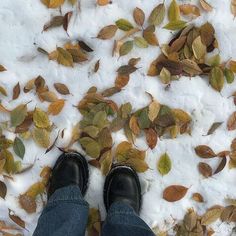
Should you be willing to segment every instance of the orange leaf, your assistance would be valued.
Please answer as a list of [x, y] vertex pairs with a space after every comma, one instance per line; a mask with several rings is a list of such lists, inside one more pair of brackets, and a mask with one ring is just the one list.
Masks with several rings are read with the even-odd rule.
[[60, 99], [56, 101], [51, 103], [48, 108], [48, 113], [54, 115], [58, 115], [61, 111], [63, 108], [65, 104], [65, 100], [64, 99]]
[[164, 190], [163, 195], [163, 197], [165, 200], [169, 202], [173, 202], [177, 201], [181, 199], [186, 195], [188, 188], [185, 187], [180, 185], [172, 185], [168, 187]]

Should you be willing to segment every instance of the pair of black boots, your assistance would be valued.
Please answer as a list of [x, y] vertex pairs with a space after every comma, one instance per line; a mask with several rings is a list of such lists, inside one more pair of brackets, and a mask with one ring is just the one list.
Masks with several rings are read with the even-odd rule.
[[[126, 204], [133, 208], [138, 215], [141, 205], [141, 190], [140, 183], [138, 177], [136, 173], [131, 167], [122, 165], [117, 165], [112, 168], [110, 172], [107, 176], [105, 181], [104, 190], [104, 203], [107, 211], [113, 202], [121, 202]], [[84, 156], [79, 153], [74, 152], [70, 153], [63, 153], [58, 159], [52, 171], [52, 174], [49, 182], [48, 195], [48, 199], [57, 189], [71, 185], [77, 185], [80, 189], [83, 196], [85, 195], [87, 189], [89, 177], [88, 165], [86, 160]]]

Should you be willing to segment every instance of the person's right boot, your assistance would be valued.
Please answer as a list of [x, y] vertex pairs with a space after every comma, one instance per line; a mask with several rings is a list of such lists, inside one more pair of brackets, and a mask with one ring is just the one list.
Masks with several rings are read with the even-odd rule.
[[140, 209], [141, 205], [141, 189], [139, 179], [134, 169], [128, 166], [122, 165], [115, 165], [111, 170], [107, 176], [105, 181], [104, 190], [104, 203], [107, 211], [113, 203], [119, 202], [128, 205], [133, 208], [136, 213], [139, 214]]

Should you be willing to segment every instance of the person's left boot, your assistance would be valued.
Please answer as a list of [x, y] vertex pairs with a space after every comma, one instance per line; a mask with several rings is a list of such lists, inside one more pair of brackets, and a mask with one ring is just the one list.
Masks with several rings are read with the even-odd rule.
[[80, 189], [83, 196], [85, 195], [87, 188], [88, 180], [89, 176], [88, 165], [86, 160], [84, 156], [79, 153], [75, 152], [72, 152], [68, 153], [64, 153], [60, 156], [56, 162], [52, 171], [51, 177], [49, 181], [48, 194], [48, 199], [57, 189], [71, 185], [75, 185], [79, 186]]

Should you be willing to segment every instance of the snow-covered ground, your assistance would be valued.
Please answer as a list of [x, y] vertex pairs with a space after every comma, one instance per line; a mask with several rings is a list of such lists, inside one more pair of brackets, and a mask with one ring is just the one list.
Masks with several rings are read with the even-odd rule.
[[[14, 85], [19, 81], [22, 87], [29, 80], [39, 75], [44, 77], [48, 86], [53, 90], [53, 83], [58, 82], [67, 84], [72, 94], [66, 97], [66, 105], [60, 115], [51, 118], [59, 130], [65, 129], [64, 139], [59, 140], [60, 146], [64, 145], [69, 141], [72, 127], [81, 119], [81, 114], [72, 106], [77, 104], [90, 86], [97, 86], [100, 90], [113, 86], [117, 68], [121, 65], [126, 64], [131, 57], [141, 57], [140, 69], [133, 74], [129, 83], [120, 93], [111, 98], [119, 104], [130, 101], [135, 109], [140, 108], [148, 104], [149, 100], [144, 91], [151, 93], [160, 103], [183, 109], [191, 114], [193, 118], [192, 136], [186, 135], [179, 136], [175, 139], [161, 139], [155, 149], [147, 151], [147, 159], [150, 169], [145, 173], [140, 175], [143, 187], [143, 202], [141, 217], [152, 227], [158, 226], [162, 230], [170, 229], [173, 225], [174, 219], [181, 220], [187, 209], [193, 207], [200, 214], [204, 213], [206, 209], [214, 205], [225, 205], [225, 197], [236, 198], [236, 170], [227, 167], [220, 173], [205, 180], [199, 173], [197, 167], [199, 160], [194, 151], [194, 147], [201, 144], [209, 145], [215, 152], [229, 149], [230, 144], [236, 133], [227, 131], [226, 122], [229, 116], [235, 109], [232, 99], [228, 98], [236, 89], [236, 82], [230, 85], [226, 84], [220, 94], [210, 87], [206, 79], [198, 77], [190, 79], [186, 77], [172, 83], [170, 89], [166, 91], [158, 78], [146, 76], [150, 62], [161, 52], [158, 47], [150, 47], [146, 49], [135, 48], [130, 54], [119, 59], [111, 56], [113, 40], [102, 41], [94, 38], [102, 27], [113, 23], [120, 18], [126, 18], [132, 22], [132, 12], [135, 7], [142, 8], [148, 17], [153, 8], [162, 0], [113, 0], [112, 4], [102, 7], [97, 7], [94, 0], [81, 0], [81, 12], [67, 4], [62, 6], [62, 14], [73, 10], [73, 15], [68, 28], [68, 36], [61, 27], [42, 33], [43, 25], [53, 16], [60, 14], [58, 9], [48, 9], [38, 0], [0, 0], [0, 63], [6, 67], [7, 71], [0, 74], [0, 85], [4, 86], [10, 94], [8, 98], [2, 100], [3, 105], [10, 109], [21, 103], [32, 101], [28, 106], [32, 109], [36, 106], [46, 109], [47, 104], [39, 102], [34, 93], [21, 94], [19, 99], [11, 101], [11, 92]], [[53, 165], [59, 154], [59, 150], [55, 149], [47, 154], [32, 141], [27, 141], [24, 163], [32, 163], [36, 158], [36, 163], [33, 169], [21, 175], [14, 177], [15, 181], [7, 180], [8, 192], [6, 200], [0, 199], [0, 220], [8, 219], [8, 208], [14, 210], [16, 214], [26, 221], [29, 232], [25, 231], [25, 235], [31, 235], [36, 225], [37, 220], [42, 210], [42, 205], [38, 205], [36, 214], [28, 215], [18, 204], [17, 197], [38, 180], [41, 168], [46, 165]], [[208, 0], [215, 9], [209, 13], [201, 11], [201, 16], [194, 21], [199, 25], [208, 21], [215, 27], [222, 59], [225, 61], [231, 58], [236, 59], [236, 24], [230, 11], [230, 0]], [[95, 50], [90, 56], [89, 62], [82, 65], [77, 64], [72, 68], [68, 68], [49, 60], [43, 55], [37, 52], [37, 46], [52, 52], [58, 46], [62, 46], [65, 41], [82, 38]], [[104, 179], [99, 170], [91, 167], [90, 185], [86, 198], [92, 207], [100, 208], [103, 220], [105, 216], [102, 197]], [[170, 203], [161, 198], [164, 188], [173, 184], [180, 184], [190, 188], [185, 198], [175, 203]], [[157, 160], [163, 152], [168, 152], [173, 164], [171, 172], [163, 178], [156, 169]], [[213, 226], [216, 236], [234, 235], [232, 231], [233, 225], [228, 225], [217, 221]], [[173, 33], [159, 27], [156, 31], [160, 44], [167, 43]], [[212, 135], [204, 136], [213, 122], [222, 121], [225, 123]], [[194, 192], [202, 193], [205, 203], [197, 203], [190, 199]], [[113, 139], [116, 144], [126, 139], [123, 132], [113, 134]], [[89, 73], [100, 58], [100, 70], [95, 74]], [[135, 144], [142, 149], [147, 149], [146, 142], [141, 138]], [[212, 167], [217, 166], [219, 160], [209, 160]], [[0, 122], [9, 118], [1, 113]], [[178, 3], [195, 3], [195, 1], [187, 0]], [[170, 1], [166, 0], [165, 3], [167, 7]], [[80, 150], [79, 144], [76, 148]]]

